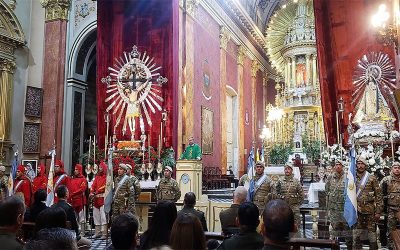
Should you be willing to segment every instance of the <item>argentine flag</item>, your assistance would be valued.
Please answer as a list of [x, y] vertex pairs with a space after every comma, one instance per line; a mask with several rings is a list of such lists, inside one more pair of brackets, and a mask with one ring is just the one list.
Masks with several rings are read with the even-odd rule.
[[113, 199], [113, 164], [112, 162], [113, 148], [109, 148], [108, 151], [108, 160], [107, 162], [108, 166], [106, 178], [106, 185], [104, 197], [104, 209], [105, 213], [109, 214], [111, 210], [111, 206]]
[[249, 181], [249, 186], [247, 196], [247, 201], [252, 202], [254, 193], [255, 191], [255, 183], [253, 177], [255, 173], [254, 172], [254, 146], [253, 146], [248, 157], [247, 169], [247, 173]]
[[357, 221], [357, 206], [356, 183], [355, 184], [356, 177], [356, 155], [354, 146], [353, 146], [350, 151], [350, 165], [347, 173], [345, 187], [345, 196], [344, 213], [344, 217], [349, 226], [350, 227], [354, 225]]
[[46, 206], [50, 206], [53, 205], [54, 201], [54, 195], [55, 197], [54, 190], [54, 179], [53, 181], [54, 173], [55, 156], [56, 154], [54, 147], [49, 153], [50, 153], [51, 157], [51, 162], [49, 171], [48, 175], [47, 190]]

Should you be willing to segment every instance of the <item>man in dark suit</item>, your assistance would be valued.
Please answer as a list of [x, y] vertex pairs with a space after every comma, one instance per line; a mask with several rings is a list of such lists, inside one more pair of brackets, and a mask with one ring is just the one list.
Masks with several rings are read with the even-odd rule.
[[245, 202], [239, 206], [238, 213], [238, 220], [240, 229], [239, 233], [225, 239], [218, 248], [218, 250], [229, 249], [251, 249], [258, 250], [262, 249], [264, 242], [263, 236], [256, 231], [257, 228], [260, 222], [259, 219], [259, 210], [257, 206], [253, 203], [249, 202]]
[[18, 231], [22, 226], [24, 220], [25, 208], [24, 202], [17, 196], [13, 195], [8, 197], [1, 201], [0, 206], [0, 235], [1, 249], [22, 249], [23, 245], [21, 241], [16, 238], [16, 235]]
[[62, 208], [65, 212], [67, 216], [67, 222], [68, 220], [71, 224], [71, 228], [76, 234], [76, 238], [78, 246], [79, 247], [87, 246], [90, 247], [91, 243], [91, 241], [85, 238], [80, 236], [80, 232], [79, 229], [75, 212], [73, 208], [67, 201], [69, 194], [68, 188], [64, 185], [59, 185], [61, 186], [58, 186], [56, 191], [58, 199], [58, 202], [51, 206], [54, 207], [58, 207]]
[[184, 207], [178, 212], [178, 216], [181, 214], [186, 213], [190, 213], [198, 217], [202, 225], [204, 231], [208, 231], [208, 230], [205, 217], [204, 212], [194, 209], [194, 207], [196, 203], [196, 197], [194, 193], [193, 192], [189, 192], [185, 194], [184, 199]]
[[233, 196], [233, 204], [227, 209], [220, 212], [219, 216], [222, 230], [225, 236], [235, 234], [239, 232], [239, 226], [236, 219], [237, 217], [239, 206], [244, 202], [245, 202], [247, 195], [247, 191], [245, 187], [243, 186], [238, 186], [235, 190]]

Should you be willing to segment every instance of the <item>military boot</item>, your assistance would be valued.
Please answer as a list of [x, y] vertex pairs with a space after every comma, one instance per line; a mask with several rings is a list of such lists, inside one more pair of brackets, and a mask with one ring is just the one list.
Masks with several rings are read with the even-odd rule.
[[100, 238], [102, 233], [101, 230], [101, 226], [99, 225], [95, 225], [95, 233], [94, 238]]
[[107, 225], [105, 224], [106, 225], [101, 225], [101, 235], [102, 235], [100, 239], [105, 240], [107, 235]]

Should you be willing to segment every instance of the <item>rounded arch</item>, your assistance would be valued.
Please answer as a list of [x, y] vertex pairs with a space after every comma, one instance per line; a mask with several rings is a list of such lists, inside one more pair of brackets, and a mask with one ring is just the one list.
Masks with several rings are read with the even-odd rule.
[[227, 95], [232, 96], [237, 96], [238, 94], [236, 90], [232, 87], [228, 85], [226, 85], [226, 91]]
[[77, 36], [71, 47], [70, 54], [68, 62], [68, 73], [67, 78], [71, 78], [78, 79], [82, 81], [86, 81], [88, 71], [90, 67], [93, 63], [94, 57], [96, 50], [97, 32], [97, 21], [95, 20], [86, 26]]

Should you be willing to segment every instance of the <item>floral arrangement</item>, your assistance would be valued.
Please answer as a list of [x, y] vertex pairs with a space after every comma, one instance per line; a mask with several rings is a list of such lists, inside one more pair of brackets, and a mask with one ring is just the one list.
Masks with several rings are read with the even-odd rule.
[[140, 146], [140, 141], [118, 141], [116, 144], [116, 148], [119, 149], [140, 149], [141, 145]]
[[336, 160], [341, 160], [348, 161], [348, 154], [347, 150], [340, 145], [338, 144], [333, 144], [332, 146], [328, 146], [325, 150], [322, 151], [321, 156], [321, 161], [322, 165], [326, 167], [326, 166], [333, 165]]
[[382, 169], [385, 166], [391, 165], [389, 157], [384, 158], [382, 157], [384, 148], [383, 146], [377, 145], [375, 147], [371, 144], [370, 144], [366, 147], [368, 148], [363, 147], [359, 147], [357, 151], [358, 153], [357, 155], [361, 157], [366, 159], [368, 164], [368, 170], [373, 173], [374, 173], [378, 170]]

